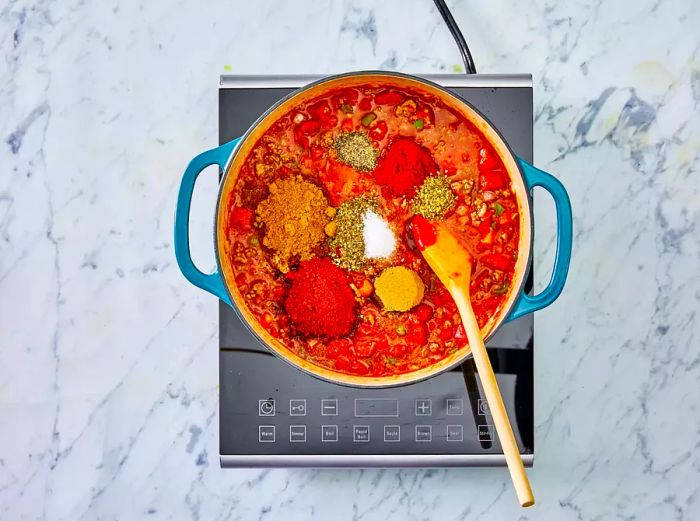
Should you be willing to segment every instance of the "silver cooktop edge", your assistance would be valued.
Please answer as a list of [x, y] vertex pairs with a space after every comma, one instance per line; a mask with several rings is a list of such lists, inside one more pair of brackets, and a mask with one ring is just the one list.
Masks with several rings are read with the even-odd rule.
[[[220, 463], [222, 468], [298, 467], [305, 468], [321, 468], [325, 467], [340, 468], [383, 468], [406, 467], [436, 468], [473, 466], [480, 467], [503, 467], [506, 463], [505, 456], [501, 454], [374, 454], [348, 455], [335, 454], [313, 455], [292, 455], [264, 454], [262, 455], [220, 455]], [[524, 464], [527, 468], [533, 466], [534, 454], [520, 454]]]
[[[416, 74], [415, 76], [421, 77], [445, 87], [532, 87], [532, 74], [476, 74], [472, 75], [462, 74]], [[297, 88], [322, 79], [325, 75], [221, 75], [220, 79], [219, 88], [223, 89], [236, 88]]]

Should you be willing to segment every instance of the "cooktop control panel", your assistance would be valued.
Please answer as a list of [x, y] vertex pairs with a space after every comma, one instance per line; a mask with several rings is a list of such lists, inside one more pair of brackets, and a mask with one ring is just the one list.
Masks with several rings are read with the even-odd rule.
[[[349, 388], [313, 379], [309, 385], [310, 376], [290, 367], [264, 350], [242, 349], [221, 350], [221, 401], [227, 405], [226, 420], [220, 424], [222, 454], [460, 454], [470, 449], [481, 454], [501, 452], [487, 404], [481, 394], [473, 373], [467, 374], [460, 368], [409, 386], [385, 389], [367, 389]], [[516, 374], [500, 373], [497, 377], [510, 417], [515, 419], [527, 417], [526, 406], [516, 407]], [[514, 430], [522, 452], [529, 452], [519, 432], [519, 423], [514, 420]]]

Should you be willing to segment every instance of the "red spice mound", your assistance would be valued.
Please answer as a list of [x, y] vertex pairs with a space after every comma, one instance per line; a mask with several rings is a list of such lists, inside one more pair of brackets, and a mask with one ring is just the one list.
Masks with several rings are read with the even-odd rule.
[[394, 140], [381, 158], [374, 172], [377, 183], [388, 188], [393, 196], [413, 196], [427, 175], [437, 173], [439, 169], [428, 149], [416, 143], [412, 138], [400, 137]]
[[351, 332], [356, 320], [355, 298], [345, 272], [327, 258], [315, 258], [301, 262], [298, 269], [286, 275], [292, 281], [284, 305], [291, 321], [301, 333], [312, 336], [329, 337], [345, 336]]

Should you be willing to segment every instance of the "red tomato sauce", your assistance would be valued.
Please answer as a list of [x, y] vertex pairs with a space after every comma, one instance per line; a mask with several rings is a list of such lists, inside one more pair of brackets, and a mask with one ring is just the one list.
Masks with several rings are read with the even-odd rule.
[[[231, 245], [229, 260], [245, 305], [263, 327], [286, 347], [308, 361], [336, 371], [356, 375], [385, 376], [412, 372], [441, 360], [468, 343], [453, 299], [425, 262], [415, 244], [409, 223], [413, 216], [409, 200], [425, 177], [437, 174], [447, 176], [456, 202], [443, 219], [476, 256], [471, 277], [471, 301], [481, 327], [502, 307], [512, 288], [518, 252], [519, 226], [518, 206], [506, 168], [484, 136], [468, 121], [429, 94], [418, 90], [377, 88], [369, 85], [330, 91], [288, 111], [257, 141], [243, 164], [229, 203], [230, 212], [226, 232]], [[363, 193], [374, 197], [397, 239], [396, 249], [389, 262], [369, 263], [360, 271], [343, 270], [356, 304], [348, 303], [348, 292], [343, 289], [337, 297], [344, 302], [342, 310], [352, 310], [354, 321], [345, 318], [337, 328], [327, 327], [324, 331], [343, 331], [343, 336], [301, 334], [288, 314], [304, 312], [289, 296], [304, 291], [298, 286], [291, 291], [301, 260], [290, 259], [291, 273], [278, 272], [269, 261], [271, 252], [263, 246], [263, 230], [255, 221], [256, 206], [269, 195], [268, 186], [276, 179], [299, 175], [321, 188], [333, 208]], [[372, 290], [373, 280], [386, 265], [409, 267], [419, 275], [425, 287], [422, 301], [407, 312], [386, 311]], [[368, 136], [377, 154], [377, 167], [372, 171], [360, 171], [340, 162], [332, 150], [333, 141], [345, 132], [361, 132]], [[330, 256], [325, 242], [315, 249], [315, 257], [324, 259]], [[337, 303], [325, 302], [323, 308], [333, 313]], [[299, 276], [297, 280], [314, 280], [312, 276]], [[333, 321], [333, 316], [323, 316], [324, 321]], [[398, 146], [398, 152], [392, 155], [391, 149]]]

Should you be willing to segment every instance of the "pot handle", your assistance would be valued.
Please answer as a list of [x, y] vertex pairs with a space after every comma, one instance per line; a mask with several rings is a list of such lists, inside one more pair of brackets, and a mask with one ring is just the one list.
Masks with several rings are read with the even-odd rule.
[[550, 281], [545, 289], [537, 295], [530, 296], [522, 292], [513, 310], [506, 320], [511, 320], [544, 308], [551, 304], [561, 293], [565, 284], [571, 259], [573, 231], [571, 204], [566, 190], [560, 181], [551, 175], [537, 168], [518, 157], [517, 161], [523, 172], [526, 184], [530, 191], [537, 185], [548, 191], [554, 200], [557, 219], [557, 244], [553, 271]]
[[203, 152], [190, 161], [183, 175], [179, 191], [176, 208], [174, 234], [174, 245], [176, 258], [179, 268], [186, 279], [196, 286], [215, 295], [226, 303], [231, 305], [231, 301], [225, 287], [222, 277], [218, 270], [211, 274], [206, 274], [199, 270], [193, 263], [190, 252], [189, 235], [189, 219], [193, 189], [197, 178], [205, 167], [216, 164], [223, 171], [233, 150], [241, 138], [237, 138], [216, 148]]

